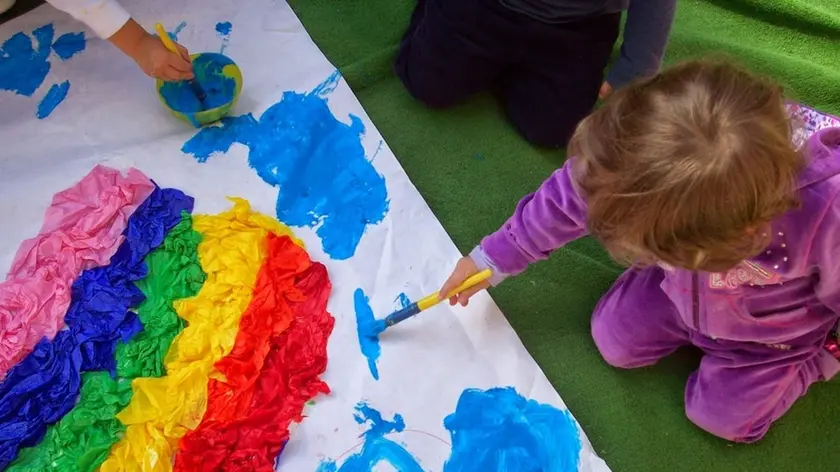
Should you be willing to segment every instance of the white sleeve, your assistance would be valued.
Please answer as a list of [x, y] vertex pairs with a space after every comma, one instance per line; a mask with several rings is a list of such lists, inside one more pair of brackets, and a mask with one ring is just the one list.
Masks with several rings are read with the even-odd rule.
[[99, 36], [106, 39], [113, 35], [129, 21], [131, 15], [115, 0], [46, 0], [54, 7], [72, 16], [76, 19], [84, 23]]

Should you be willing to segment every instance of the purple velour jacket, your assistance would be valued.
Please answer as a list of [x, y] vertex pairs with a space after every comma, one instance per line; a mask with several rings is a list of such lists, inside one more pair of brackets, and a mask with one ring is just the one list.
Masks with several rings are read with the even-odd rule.
[[[665, 278], [661, 287], [673, 303], [686, 325], [712, 338], [768, 344], [793, 345], [821, 343], [840, 313], [840, 140], [840, 128], [827, 128], [811, 136], [803, 149], [809, 163], [798, 178], [801, 207], [785, 214], [772, 223], [772, 242], [760, 256], [743, 262], [727, 273], [710, 273], [663, 267]], [[555, 250], [587, 233], [585, 225], [587, 206], [573, 183], [570, 162], [566, 162], [534, 193], [525, 197], [519, 204], [513, 216], [496, 232], [486, 237], [471, 255], [480, 267], [494, 269], [493, 283], [497, 284], [506, 277], [520, 273], [531, 263], [545, 259]]]

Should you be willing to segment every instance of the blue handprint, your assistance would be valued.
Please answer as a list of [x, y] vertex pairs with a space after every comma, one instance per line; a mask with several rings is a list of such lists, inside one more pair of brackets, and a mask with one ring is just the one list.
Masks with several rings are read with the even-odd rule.
[[[67, 60], [85, 49], [86, 43], [83, 33], [67, 33], [53, 41], [55, 34], [54, 26], [51, 22], [32, 31], [31, 36], [21, 32], [16, 33], [5, 41], [0, 48], [0, 90], [8, 91], [24, 96], [31, 97], [42, 85], [51, 68], [50, 57], [51, 50], [62, 60]], [[36, 115], [41, 119], [46, 118], [65, 98], [70, 86], [69, 80], [63, 83], [52, 85], [39, 106]]]

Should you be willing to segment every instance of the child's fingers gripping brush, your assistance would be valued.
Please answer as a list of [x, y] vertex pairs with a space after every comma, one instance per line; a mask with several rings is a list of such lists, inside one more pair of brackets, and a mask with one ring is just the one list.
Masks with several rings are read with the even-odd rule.
[[[175, 44], [160, 23], [155, 25], [155, 30], [166, 48], [173, 53], [180, 54]], [[202, 108], [204, 108], [203, 104], [206, 98], [206, 93], [195, 78], [187, 81], [196, 97], [202, 104]]]
[[492, 270], [487, 269], [473, 275], [468, 278], [445, 297], [440, 297], [440, 292], [435, 292], [408, 306], [391, 314], [385, 318], [380, 320], [375, 320], [369, 325], [365, 329], [366, 334], [370, 337], [376, 337], [386, 329], [440, 303], [442, 300], [450, 298], [479, 284], [489, 279], [492, 275]]

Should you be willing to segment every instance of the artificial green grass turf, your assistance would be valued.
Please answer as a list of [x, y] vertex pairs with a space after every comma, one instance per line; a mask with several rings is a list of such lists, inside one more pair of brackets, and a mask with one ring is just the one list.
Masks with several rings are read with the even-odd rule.
[[[782, 419], [759, 445], [733, 445], [704, 433], [689, 422], [683, 413], [683, 389], [688, 374], [697, 367], [697, 353], [682, 351], [651, 368], [623, 372], [606, 365], [595, 348], [589, 330], [589, 317], [595, 304], [620, 272], [597, 244], [587, 238], [557, 252], [554, 257], [491, 292], [528, 349], [582, 425], [597, 451], [615, 471], [796, 470], [837, 470], [835, 427], [840, 421], [840, 382], [818, 384]], [[465, 252], [505, 220], [523, 195], [534, 190], [563, 160], [563, 153], [532, 150], [508, 125], [493, 100], [483, 95], [455, 109], [434, 112], [413, 101], [391, 71], [391, 62], [415, 1], [409, 0], [289, 0], [311, 36], [342, 73], [416, 186], [460, 249]], [[840, 0], [706, 0], [681, 0], [666, 61], [670, 63], [713, 52], [727, 52], [755, 70], [773, 75], [787, 86], [792, 97], [831, 113], [840, 114]]]

